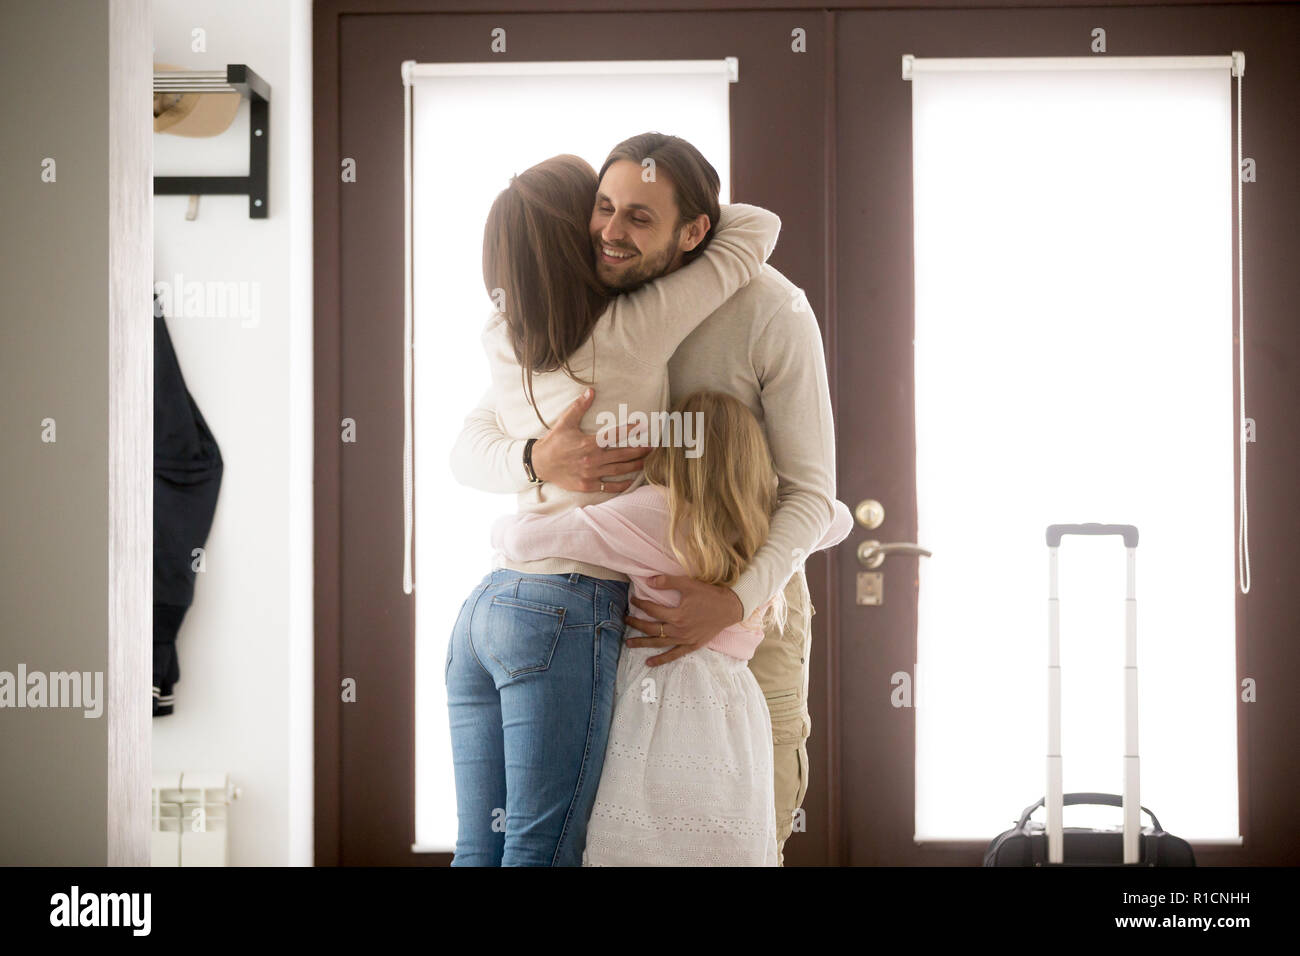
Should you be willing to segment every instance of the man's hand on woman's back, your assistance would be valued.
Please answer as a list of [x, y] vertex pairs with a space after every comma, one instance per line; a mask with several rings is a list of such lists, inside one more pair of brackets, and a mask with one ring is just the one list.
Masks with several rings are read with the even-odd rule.
[[532, 463], [538, 478], [569, 491], [580, 492], [599, 492], [603, 479], [605, 492], [622, 492], [630, 486], [635, 477], [620, 481], [609, 481], [609, 477], [629, 474], [640, 470], [651, 446], [602, 447], [596, 436], [582, 431], [580, 425], [582, 418], [594, 400], [594, 389], [588, 388], [569, 406], [550, 430], [533, 445]]

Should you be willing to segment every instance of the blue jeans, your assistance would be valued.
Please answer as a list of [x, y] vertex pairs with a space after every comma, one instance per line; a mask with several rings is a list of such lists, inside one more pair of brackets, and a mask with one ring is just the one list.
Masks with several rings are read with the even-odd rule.
[[530, 574], [498, 568], [488, 574], [463, 603], [447, 651], [446, 682], [458, 812], [458, 837], [452, 866], [580, 866], [612, 718], [615, 682], [628, 600], [628, 583], [577, 574]]

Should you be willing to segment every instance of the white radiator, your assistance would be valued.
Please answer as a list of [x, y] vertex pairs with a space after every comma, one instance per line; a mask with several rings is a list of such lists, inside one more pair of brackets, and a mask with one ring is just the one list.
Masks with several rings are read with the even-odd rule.
[[228, 773], [207, 771], [158, 771], [153, 774], [152, 805], [152, 866], [226, 866], [228, 850], [227, 838], [230, 802], [239, 796], [239, 789], [232, 787]]

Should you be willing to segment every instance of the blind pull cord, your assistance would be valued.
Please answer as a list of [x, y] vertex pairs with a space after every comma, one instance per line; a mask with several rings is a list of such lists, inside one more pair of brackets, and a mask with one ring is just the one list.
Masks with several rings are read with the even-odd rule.
[[1244, 73], [1244, 53], [1235, 53], [1237, 85], [1237, 170], [1238, 254], [1238, 350], [1240, 477], [1240, 491], [1238, 553], [1239, 586], [1243, 595], [1250, 592], [1250, 576], [1248, 532], [1247, 466], [1247, 420], [1245, 404], [1244, 271], [1244, 237], [1242, 148], [1243, 128], [1242, 88]]

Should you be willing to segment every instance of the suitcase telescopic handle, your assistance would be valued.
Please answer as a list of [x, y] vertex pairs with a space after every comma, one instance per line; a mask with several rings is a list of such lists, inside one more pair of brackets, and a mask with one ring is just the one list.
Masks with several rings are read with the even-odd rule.
[[1123, 797], [1092, 794], [1094, 801], [1123, 808], [1123, 863], [1138, 863], [1141, 851], [1140, 832], [1140, 764], [1138, 730], [1138, 673], [1136, 619], [1136, 555], [1139, 530], [1131, 524], [1048, 524], [1045, 535], [1049, 554], [1048, 639], [1048, 704], [1046, 816], [1047, 857], [1050, 863], [1063, 863], [1064, 844], [1063, 807], [1072, 802], [1089, 802], [1085, 799], [1073, 801], [1064, 793], [1062, 784], [1060, 614], [1058, 590], [1058, 551], [1063, 535], [1120, 536], [1125, 541], [1127, 567], [1125, 608]]
[[1052, 524], [1046, 528], [1047, 547], [1059, 547], [1062, 535], [1090, 535], [1094, 536], [1113, 535], [1123, 536], [1125, 547], [1138, 547], [1138, 530], [1134, 525], [1090, 523], [1083, 524]]
[[[1122, 796], [1113, 794], [1090, 792], [1078, 792], [1063, 794], [1063, 806], [1080, 805], [1094, 805], [1118, 807], [1122, 808], [1123, 804]], [[1018, 823], [1018, 828], [1023, 829], [1034, 812], [1045, 805], [1046, 796], [1025, 809]], [[1153, 829], [1161, 833], [1163, 829], [1154, 813], [1144, 806], [1139, 808], [1151, 818]]]

